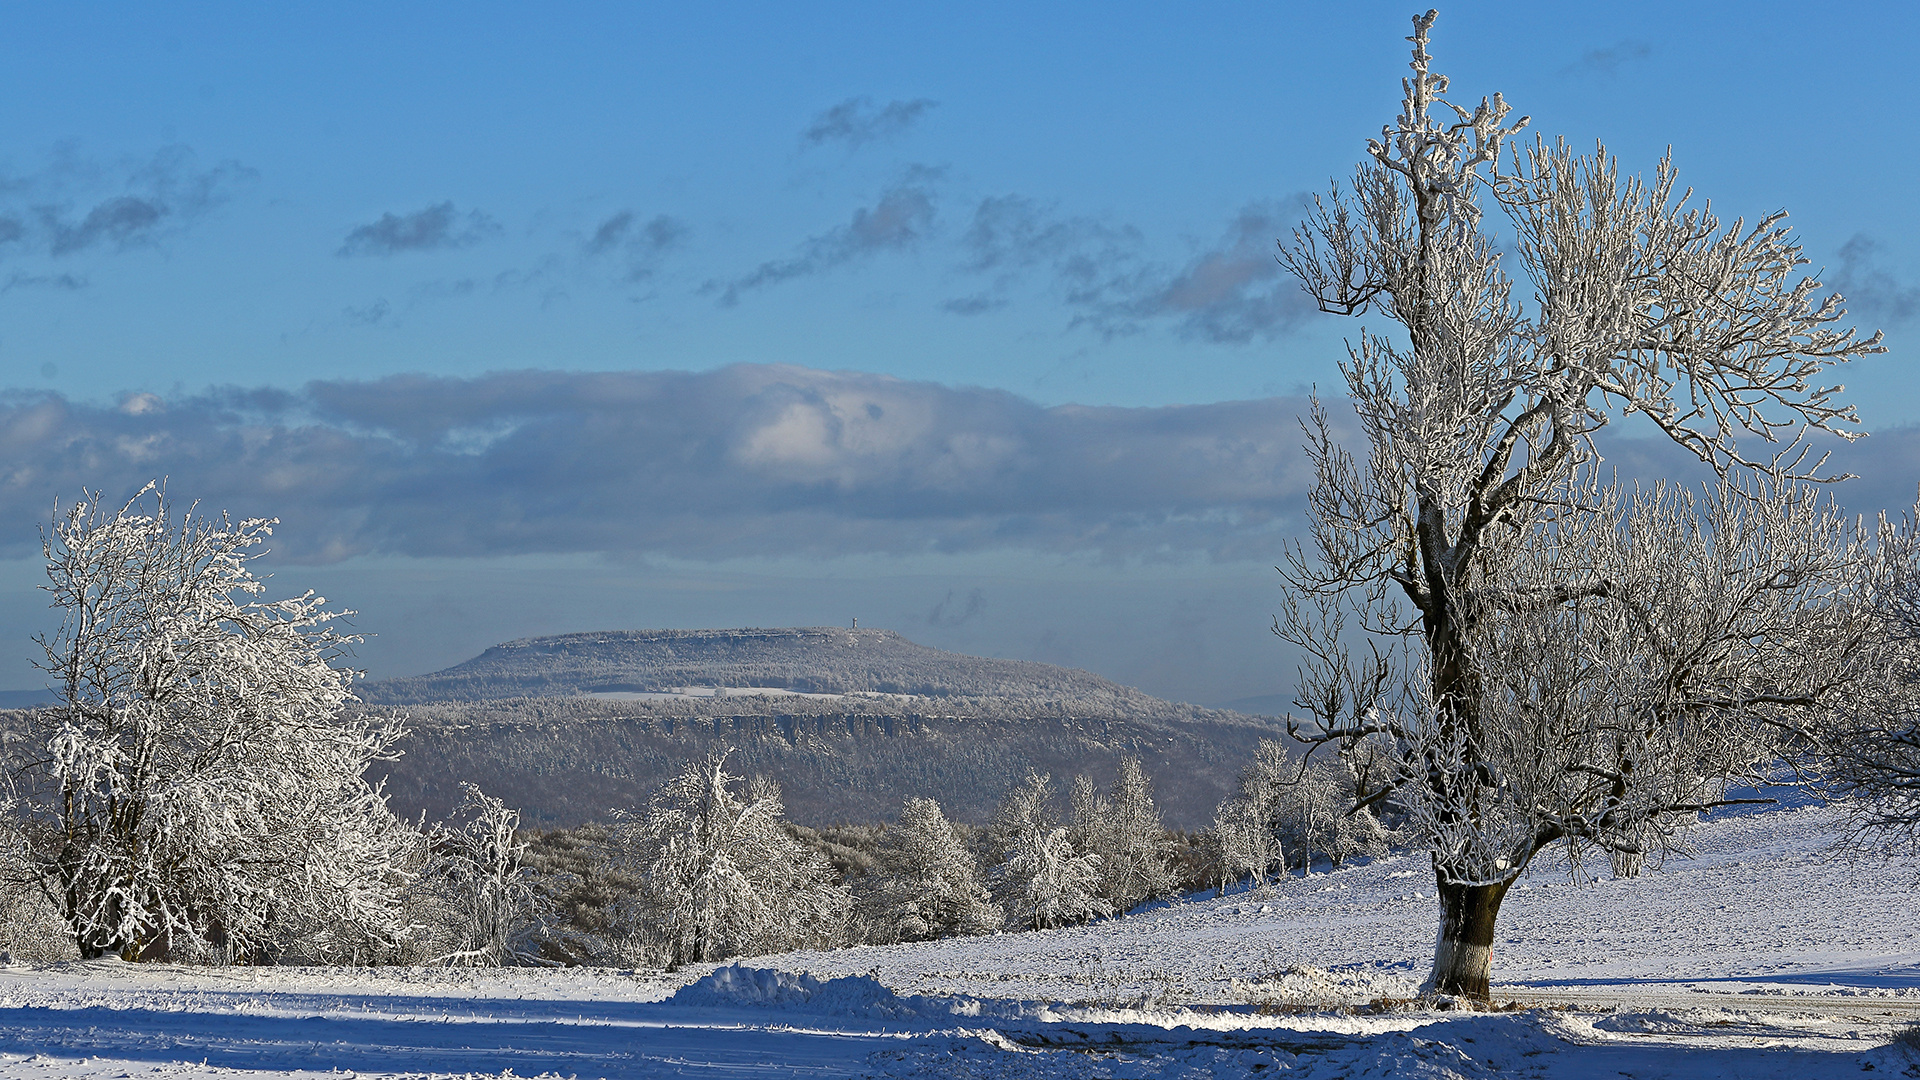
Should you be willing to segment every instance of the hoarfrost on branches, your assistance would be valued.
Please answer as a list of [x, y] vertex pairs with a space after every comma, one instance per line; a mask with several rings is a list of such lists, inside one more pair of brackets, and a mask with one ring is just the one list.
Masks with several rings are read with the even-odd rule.
[[640, 886], [628, 916], [640, 939], [654, 943], [669, 966], [811, 947], [833, 947], [844, 942], [851, 902], [847, 888], [834, 882], [831, 867], [822, 856], [787, 836], [780, 828], [784, 810], [777, 786], [757, 778], [740, 793], [741, 778], [726, 772], [727, 750], [690, 762], [655, 795], [644, 815], [626, 817], [615, 838], [623, 861], [639, 878]]
[[[1400, 328], [1391, 336], [1362, 331], [1341, 367], [1367, 449], [1359, 458], [1335, 440], [1327, 410], [1316, 401], [1305, 430], [1318, 481], [1310, 496], [1312, 539], [1285, 559], [1289, 596], [1274, 629], [1304, 652], [1296, 736], [1378, 763], [1355, 805], [1391, 799], [1406, 810], [1409, 836], [1430, 848], [1443, 912], [1430, 988], [1485, 1000], [1495, 919], [1504, 893], [1543, 846], [1564, 842], [1631, 861], [1672, 844], [1674, 828], [1724, 800], [1727, 781], [1773, 759], [1783, 733], [1793, 737], [1871, 673], [1874, 537], [1845, 523], [1804, 484], [1834, 478], [1810, 449], [1809, 431], [1854, 438], [1857, 419], [1826, 378], [1831, 366], [1883, 348], [1843, 326], [1841, 302], [1812, 277], [1780, 214], [1726, 224], [1679, 186], [1671, 159], [1658, 162], [1651, 183], [1625, 175], [1603, 146], [1581, 156], [1560, 141], [1520, 145], [1498, 94], [1469, 109], [1448, 99], [1448, 79], [1429, 70], [1431, 12], [1416, 18], [1403, 106], [1346, 187], [1319, 199], [1280, 257], [1326, 311], [1379, 312]], [[1603, 480], [1593, 434], [1615, 419], [1640, 415], [1716, 471], [1721, 481], [1696, 494], [1665, 487], [1628, 493]], [[1497, 246], [1482, 213], [1490, 199], [1508, 231]], [[1506, 262], [1518, 262], [1531, 296], [1519, 299]]]
[[1272, 739], [1262, 739], [1256, 749], [1255, 759], [1241, 773], [1237, 792], [1222, 802], [1216, 810], [1214, 823], [1210, 831], [1223, 874], [1222, 887], [1229, 881], [1248, 877], [1255, 886], [1266, 886], [1270, 873], [1285, 866], [1284, 846], [1278, 826], [1278, 814], [1283, 778], [1291, 769], [1284, 747]]
[[1911, 514], [1899, 522], [1881, 521], [1881, 560], [1876, 609], [1884, 629], [1883, 650], [1877, 661], [1884, 680], [1813, 732], [1825, 792], [1845, 802], [1850, 812], [1849, 842], [1858, 849], [1893, 857], [1920, 855], [1920, 520]]
[[1144, 902], [1173, 894], [1176, 876], [1168, 854], [1169, 847], [1158, 808], [1153, 801], [1151, 783], [1137, 757], [1122, 758], [1114, 784], [1106, 794], [1098, 793], [1086, 777], [1077, 777], [1071, 796], [1074, 846], [1098, 859], [1100, 895], [1116, 913], [1129, 910]]
[[876, 857], [875, 881], [866, 903], [874, 942], [930, 940], [945, 936], [986, 934], [999, 929], [1005, 916], [981, 884], [978, 864], [936, 802], [928, 797], [908, 799], [897, 821], [882, 836]]
[[523, 860], [527, 845], [516, 838], [521, 815], [470, 782], [461, 783], [464, 794], [459, 823], [436, 828], [428, 837], [436, 855], [431, 873], [446, 890], [447, 921], [453, 928], [452, 949], [431, 958], [429, 962], [463, 966], [495, 966], [513, 961], [534, 961], [537, 955], [530, 938], [541, 928]]
[[1336, 867], [1355, 856], [1384, 855], [1394, 834], [1383, 827], [1370, 806], [1356, 806], [1356, 793], [1367, 789], [1366, 771], [1356, 766], [1351, 754], [1341, 753], [1334, 761], [1321, 757], [1301, 761], [1290, 757], [1284, 744], [1275, 739], [1261, 739], [1252, 761], [1242, 770], [1237, 791], [1217, 808], [1212, 832], [1222, 871], [1228, 879], [1250, 878], [1255, 886], [1264, 885], [1272, 872], [1285, 870], [1293, 856], [1308, 873], [1316, 851]]
[[313, 592], [280, 601], [261, 601], [265, 586], [247, 567], [275, 522], [175, 513], [164, 492], [152, 483], [116, 511], [91, 494], [56, 517], [44, 541], [49, 593], [64, 617], [58, 632], [37, 639], [61, 700], [35, 716], [37, 751], [24, 766], [26, 859], [38, 884], [59, 910], [83, 957], [253, 958], [284, 949], [329, 960], [366, 960], [406, 932], [399, 899], [419, 842], [361, 776], [371, 762], [390, 755], [403, 730], [397, 718], [344, 713], [354, 673], [335, 664], [353, 640], [328, 626], [336, 617]]
[[1075, 924], [1114, 913], [1112, 903], [1100, 895], [1101, 876], [1098, 857], [1076, 850], [1068, 829], [1058, 824], [1053, 781], [1045, 774], [1032, 772], [1003, 799], [992, 825], [992, 835], [1001, 860], [995, 870], [993, 897], [1005, 909], [1010, 926], [1041, 929]]

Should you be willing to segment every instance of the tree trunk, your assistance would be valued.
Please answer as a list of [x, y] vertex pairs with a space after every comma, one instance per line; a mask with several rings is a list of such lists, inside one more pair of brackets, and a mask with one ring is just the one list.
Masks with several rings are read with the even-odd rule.
[[1437, 884], [1441, 908], [1440, 924], [1432, 971], [1425, 988], [1427, 992], [1457, 996], [1483, 1003], [1490, 1003], [1490, 960], [1498, 909], [1511, 883], [1460, 885], [1439, 880]]

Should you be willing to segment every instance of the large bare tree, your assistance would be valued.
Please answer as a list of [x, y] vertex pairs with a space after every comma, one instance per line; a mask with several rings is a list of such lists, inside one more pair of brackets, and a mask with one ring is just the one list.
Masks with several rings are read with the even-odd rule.
[[[1828, 367], [1882, 348], [1841, 325], [1845, 312], [1811, 275], [1780, 214], [1725, 224], [1678, 186], [1670, 158], [1657, 163], [1651, 182], [1623, 175], [1604, 147], [1582, 156], [1560, 141], [1521, 144], [1500, 95], [1456, 106], [1427, 54], [1435, 12], [1416, 17], [1403, 108], [1347, 183], [1320, 199], [1280, 256], [1324, 310], [1352, 316], [1375, 310], [1397, 327], [1360, 334], [1341, 366], [1366, 449], [1349, 452], [1318, 402], [1306, 430], [1319, 481], [1311, 495], [1312, 541], [1288, 556], [1289, 601], [1275, 628], [1304, 651], [1296, 737], [1369, 761], [1360, 802], [1397, 801], [1432, 854], [1442, 918], [1430, 989], [1486, 1000], [1494, 926], [1502, 899], [1536, 853], [1557, 842], [1631, 862], [1668, 844], [1677, 827], [1726, 800], [1727, 782], [1773, 761], [1780, 741], [1865, 673], [1874, 541], [1821, 500], [1810, 483], [1831, 480], [1810, 434], [1857, 435], [1857, 418], [1826, 379]], [[1611, 421], [1644, 418], [1720, 477], [1699, 492], [1668, 486], [1624, 491], [1604, 479], [1593, 436]]]

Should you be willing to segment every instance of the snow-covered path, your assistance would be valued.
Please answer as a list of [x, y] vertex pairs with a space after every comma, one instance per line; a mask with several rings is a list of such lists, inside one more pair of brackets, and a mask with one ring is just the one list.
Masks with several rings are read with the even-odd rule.
[[1843, 860], [1826, 850], [1834, 823], [1827, 810], [1799, 808], [1711, 822], [1694, 833], [1698, 854], [1628, 881], [1571, 882], [1545, 866], [1508, 899], [1495, 958], [1496, 996], [1564, 1007], [1504, 1015], [1329, 1011], [1328, 1004], [1409, 996], [1424, 970], [1434, 919], [1431, 879], [1418, 855], [1283, 882], [1267, 891], [1166, 906], [1100, 925], [1049, 932], [762, 958], [748, 964], [793, 975], [727, 971], [673, 997], [708, 967], [687, 972], [193, 969], [101, 963], [0, 969], [0, 1077], [432, 1075], [1017, 1077], [1332, 1076], [1836, 1076], [1905, 1070], [1898, 1052], [1871, 1049], [1920, 1014], [1920, 931], [1912, 867]]

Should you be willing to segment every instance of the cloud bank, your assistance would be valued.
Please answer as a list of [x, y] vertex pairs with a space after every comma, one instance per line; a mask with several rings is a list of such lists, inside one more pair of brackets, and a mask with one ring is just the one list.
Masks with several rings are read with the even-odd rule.
[[[17, 556], [32, 550], [56, 498], [71, 502], [87, 486], [117, 498], [162, 475], [176, 496], [242, 514], [281, 517], [274, 548], [281, 557], [320, 562], [366, 553], [444, 556], [596, 552], [694, 557], [950, 552], [1004, 548], [1128, 557], [1272, 558], [1297, 521], [1309, 472], [1298, 451], [1297, 398], [1138, 409], [1038, 405], [1004, 392], [782, 366], [737, 366], [704, 373], [507, 373], [469, 379], [402, 376], [363, 382], [315, 382], [296, 392], [229, 388], [169, 401], [139, 393], [110, 408], [22, 391], [0, 397], [0, 546]], [[958, 597], [940, 617], [964, 620], [977, 603]]]
[[[1003, 549], [1127, 558], [1276, 559], [1282, 541], [1300, 533], [1310, 470], [1299, 449], [1298, 397], [1150, 408], [1041, 406], [1006, 392], [794, 367], [741, 365], [707, 372], [511, 372], [466, 379], [412, 376], [312, 383], [297, 391], [226, 388], [169, 400], [144, 392], [101, 407], [37, 391], [0, 393], [0, 555], [30, 556], [56, 499], [70, 503], [87, 487], [117, 499], [162, 476], [177, 498], [240, 514], [281, 517], [274, 550], [288, 561], [324, 562], [367, 553], [452, 557], [576, 553], [697, 558], [943, 553]], [[1920, 477], [1920, 427], [1890, 429], [1836, 453], [1835, 468], [1863, 474], [1835, 492], [1852, 512], [1909, 509]], [[1665, 440], [1612, 437], [1602, 449], [1624, 477], [1698, 478], [1699, 465]], [[947, 597], [929, 618], [956, 626], [981, 610], [980, 596]]]

